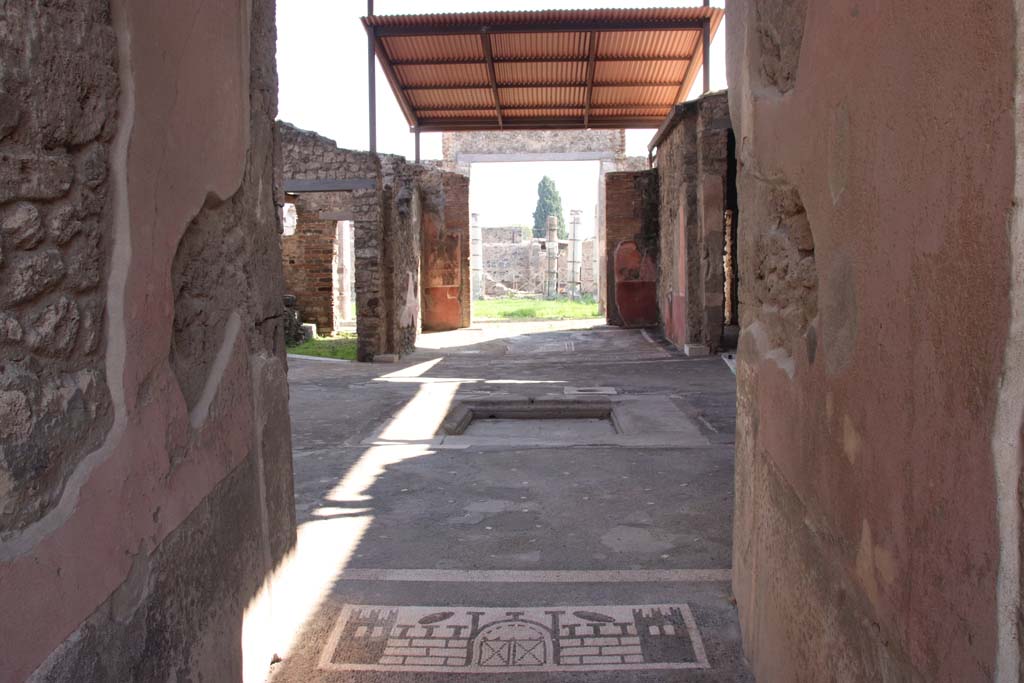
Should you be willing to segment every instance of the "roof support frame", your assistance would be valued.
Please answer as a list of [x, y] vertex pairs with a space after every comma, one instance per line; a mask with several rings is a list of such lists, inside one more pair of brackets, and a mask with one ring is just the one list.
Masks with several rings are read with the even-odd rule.
[[[702, 29], [702, 56], [703, 78], [703, 93], [707, 94], [710, 90], [710, 20], [704, 20], [704, 25]], [[704, 7], [709, 6], [709, 0], [705, 0]]]
[[[593, 105], [590, 111], [598, 111], [608, 109], [629, 109], [652, 110], [662, 110], [672, 104], [617, 103], [605, 104]], [[580, 105], [572, 106], [548, 104], [544, 105], [501, 105], [504, 115], [511, 111], [524, 110], [550, 110], [585, 109]], [[457, 111], [493, 111], [493, 106], [473, 105], [471, 106], [458, 107]], [[452, 111], [452, 107], [422, 107], [417, 110], [421, 112]]]
[[[369, 127], [369, 148], [370, 152], [376, 152], [376, 94], [375, 71], [375, 59], [376, 41], [374, 26], [366, 25], [368, 44], [368, 81], [369, 101], [368, 105]], [[374, 0], [367, 0], [367, 16], [373, 16], [374, 8]]]
[[482, 48], [485, 56], [490, 87], [494, 103], [495, 112], [499, 129], [503, 129], [504, 125], [501, 106], [493, 57], [490, 35], [485, 31], [480, 34]]
[[[703, 64], [705, 93], [709, 87], [708, 44], [725, 13], [704, 0], [704, 9], [676, 8], [612, 11], [486, 12], [446, 15], [400, 15], [381, 17], [372, 16], [372, 0], [367, 0], [371, 15], [362, 19], [373, 41], [373, 48], [413, 132], [420, 131], [571, 128], [656, 128], [673, 103], [685, 98], [697, 79], [698, 61]], [[598, 82], [597, 63], [636, 62], [637, 66], [608, 73], [605, 82]], [[509, 82], [498, 81], [499, 64], [541, 64], [541, 68], [524, 68], [504, 75]], [[603, 32], [618, 47], [602, 48], [611, 54], [599, 55]], [[636, 32], [637, 38], [617, 42], [615, 32]], [[470, 40], [470, 50], [455, 48], [457, 35]], [[516, 34], [529, 36], [541, 48], [513, 39]], [[574, 48], [567, 50], [560, 35], [572, 35]], [[542, 67], [545, 63], [565, 65], [556, 73]], [[457, 68], [459, 64], [472, 65], [473, 72]], [[420, 64], [424, 70], [402, 69]], [[670, 77], [680, 73], [681, 81]], [[643, 56], [626, 53], [645, 52]], [[471, 48], [479, 40], [479, 49]]]
[[589, 127], [589, 120], [592, 103], [592, 99], [596, 66], [597, 40], [597, 32], [591, 31], [589, 35], [588, 64], [586, 84], [584, 120], [584, 128]]
[[[495, 130], [489, 119], [421, 119], [420, 132], [441, 132], [463, 130]], [[504, 119], [504, 130], [565, 129], [579, 129], [579, 119], [563, 121], [553, 121], [549, 119], [529, 117], [514, 117]], [[616, 118], [597, 118], [592, 120], [590, 127], [596, 129], [644, 128], [656, 129], [665, 117], [664, 116]]]
[[[495, 57], [493, 61], [495, 65], [508, 64], [560, 63], [571, 62], [589, 62], [589, 56], [582, 57], [523, 57], [519, 58]], [[658, 62], [691, 61], [691, 55], [673, 55], [671, 56], [613, 56], [597, 57], [595, 61], [599, 63], [636, 62]], [[485, 65], [486, 61], [474, 58], [438, 60], [422, 60], [410, 59], [393, 61], [392, 64], [397, 67], [408, 66], [437, 66], [460, 65]]]
[[403, 36], [436, 36], [493, 33], [542, 33], [607, 31], [666, 31], [701, 30], [703, 20], [693, 19], [665, 21], [654, 24], [648, 21], [587, 21], [546, 23], [538, 22], [489, 24], [477, 23], [451, 24], [442, 26], [434, 25], [375, 25], [376, 32], [380, 37]]
[[[622, 81], [594, 82], [590, 81], [591, 73], [587, 81], [567, 82], [510, 83], [496, 83], [498, 89], [525, 89], [571, 87], [579, 87], [588, 88], [588, 94], [591, 88], [612, 87], [677, 87], [677, 81], [655, 81], [651, 82], [631, 81]], [[458, 84], [437, 84], [401, 86], [402, 91], [459, 90], [483, 90], [492, 88], [492, 83]]]

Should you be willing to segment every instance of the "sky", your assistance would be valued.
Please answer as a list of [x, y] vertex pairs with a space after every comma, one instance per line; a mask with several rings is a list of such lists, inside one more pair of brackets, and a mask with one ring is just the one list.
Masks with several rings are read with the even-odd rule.
[[[279, 118], [306, 130], [313, 130], [336, 141], [341, 148], [368, 149], [367, 37], [360, 19], [367, 12], [365, 0], [277, 0], [279, 99]], [[597, 162], [536, 163], [474, 164], [471, 175], [471, 211], [480, 215], [481, 226], [532, 224], [532, 213], [536, 200], [536, 187], [543, 175], [551, 176], [560, 192], [568, 223], [570, 209], [581, 209], [581, 234], [591, 235], [597, 198]], [[668, 0], [518, 0], [512, 3], [495, 0], [374, 0], [375, 14], [437, 13], [474, 11], [685, 6], [700, 5], [699, 1], [675, 2]], [[378, 63], [377, 68], [377, 151], [414, 158], [414, 137]], [[711, 89], [725, 89], [725, 23], [721, 24], [711, 48]], [[645, 155], [654, 130], [628, 130], [627, 134], [627, 155]], [[421, 156], [424, 160], [441, 158], [441, 133], [425, 133], [421, 135]], [[697, 77], [690, 98], [698, 95], [702, 80]], [[712, 5], [723, 6], [723, 0], [713, 0]]]

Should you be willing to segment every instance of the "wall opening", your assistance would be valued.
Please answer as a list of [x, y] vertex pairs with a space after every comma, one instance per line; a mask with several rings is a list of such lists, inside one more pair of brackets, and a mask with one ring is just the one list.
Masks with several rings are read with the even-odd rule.
[[[479, 266], [473, 277], [474, 316], [483, 306], [476, 303], [484, 299], [540, 299], [546, 296], [551, 272], [556, 280], [554, 288], [556, 298], [596, 303], [600, 279], [598, 256], [599, 197], [602, 174], [600, 160], [562, 161], [531, 161], [474, 162], [470, 166], [470, 209], [475, 219], [470, 259]], [[534, 219], [538, 201], [538, 187], [544, 177], [550, 178], [560, 198], [562, 223], [558, 228], [557, 240], [549, 241], [544, 216], [539, 222]], [[549, 264], [550, 248], [558, 249], [554, 268]]]
[[724, 288], [723, 297], [724, 307], [722, 344], [724, 348], [733, 349], [737, 347], [739, 332], [739, 243], [738, 238], [739, 212], [737, 182], [736, 142], [734, 130], [728, 129], [727, 169], [725, 195], [724, 251], [723, 256], [724, 276], [723, 280]]

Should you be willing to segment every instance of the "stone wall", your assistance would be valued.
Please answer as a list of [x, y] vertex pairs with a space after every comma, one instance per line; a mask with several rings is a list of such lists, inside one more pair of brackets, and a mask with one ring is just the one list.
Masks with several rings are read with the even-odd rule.
[[604, 177], [606, 216], [603, 265], [604, 269], [605, 313], [608, 324], [619, 325], [623, 323], [615, 299], [615, 288], [614, 255], [617, 247], [624, 241], [635, 240], [641, 252], [657, 257], [658, 241], [658, 176], [655, 170], [607, 173]]
[[1022, 115], [1021, 3], [965, 3], [955, 0], [883, 4], [732, 0], [727, 5], [730, 108], [739, 150], [741, 340], [739, 349], [734, 582], [745, 648], [758, 681], [1016, 681], [1020, 674], [1020, 471], [1024, 400], [1021, 273], [1024, 254]]
[[502, 296], [510, 291], [543, 294], [545, 290], [546, 272], [546, 260], [539, 239], [512, 243], [484, 242], [482, 246], [485, 292], [486, 296]]
[[679, 348], [696, 346], [711, 352], [717, 351], [722, 344], [725, 280], [723, 256], [725, 245], [725, 204], [728, 182], [729, 133], [731, 128], [726, 92], [718, 92], [676, 106], [666, 123], [666, 133], [657, 148], [657, 165], [660, 201], [659, 218], [661, 227], [658, 297], [665, 336]]
[[513, 158], [502, 159], [498, 157], [511, 155], [521, 157], [537, 156], [565, 160], [574, 156], [596, 159], [597, 154], [609, 159], [625, 159], [625, 130], [582, 130], [467, 131], [443, 133], [442, 142], [443, 165], [446, 170], [469, 174], [470, 161], [484, 161], [488, 156], [490, 161], [515, 161]]
[[295, 541], [279, 231], [274, 188], [276, 86], [274, 8], [270, 0], [154, 4], [100, 0], [42, 2], [5, 4], [0, 26], [0, 253], [0, 542], [1, 680], [233, 680], [265, 674], [273, 654], [268, 579]]
[[[489, 227], [485, 226], [481, 228], [482, 243], [487, 244], [495, 243], [506, 244], [518, 244], [524, 240], [524, 229], [518, 226], [504, 227]], [[532, 236], [532, 229], [530, 233]]]
[[[545, 239], [520, 240], [514, 243], [494, 241], [482, 243], [482, 252], [485, 288], [485, 295], [492, 297], [500, 297], [515, 294], [545, 295], [548, 273]], [[569, 271], [569, 256], [570, 242], [560, 240], [557, 270], [558, 284], [557, 289], [560, 295], [568, 295]]]

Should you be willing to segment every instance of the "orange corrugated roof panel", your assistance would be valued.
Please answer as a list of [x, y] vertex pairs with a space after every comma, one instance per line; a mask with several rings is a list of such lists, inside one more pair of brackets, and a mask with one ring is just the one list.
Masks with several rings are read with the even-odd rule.
[[724, 15], [723, 9], [706, 7], [679, 7], [671, 8], [480, 12], [409, 15], [374, 15], [363, 19], [385, 72], [411, 127], [423, 131], [517, 128], [587, 128], [657, 127], [687, 92], [703, 66], [703, 32], [713, 37]]

